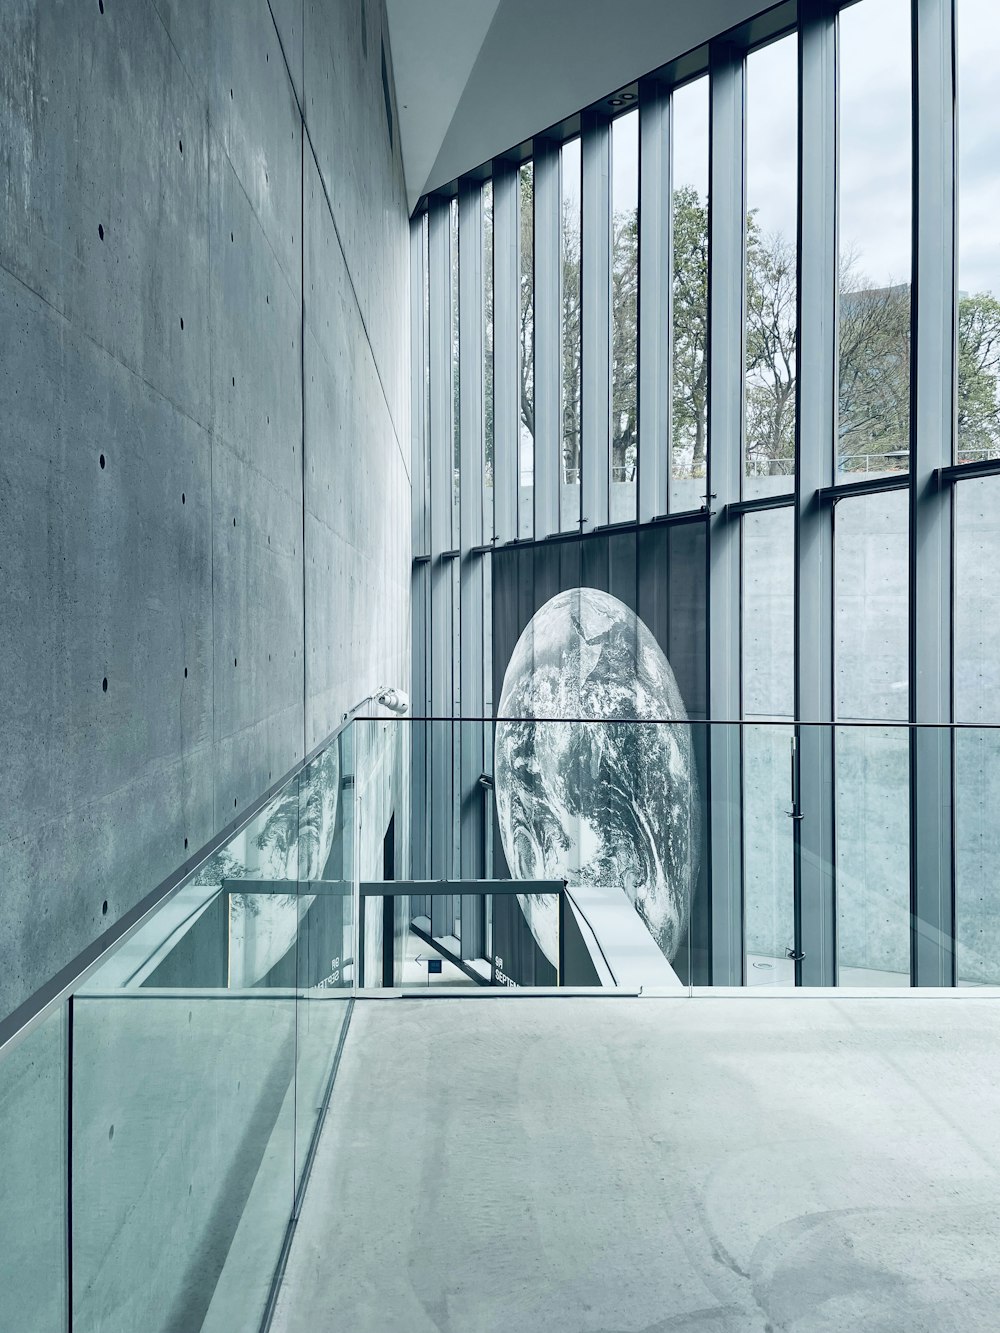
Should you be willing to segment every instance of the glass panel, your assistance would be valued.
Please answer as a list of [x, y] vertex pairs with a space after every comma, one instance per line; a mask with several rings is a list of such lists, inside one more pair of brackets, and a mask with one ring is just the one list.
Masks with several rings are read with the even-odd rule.
[[1000, 170], [995, 152], [1000, 130], [995, 85], [996, 71], [1000, 63], [1000, 33], [995, 0], [959, 0], [957, 19], [958, 111], [958, 413], [957, 462], [973, 462], [1000, 456], [1000, 405], [997, 382], [1000, 368], [1000, 239], [996, 225], [1000, 212]]
[[573, 139], [562, 146], [562, 285], [561, 289], [562, 383], [562, 477], [560, 511], [560, 527], [562, 531], [578, 530], [581, 513], [580, 465], [581, 461], [581, 216], [582, 167], [580, 139]]
[[487, 181], [483, 188], [483, 224], [484, 246], [483, 268], [484, 288], [484, 402], [485, 424], [484, 441], [485, 453], [483, 486], [483, 541], [488, 544], [494, 533], [494, 369], [493, 347], [494, 331], [493, 314], [494, 292], [494, 257], [493, 192], [492, 181]]
[[835, 695], [838, 720], [907, 720], [908, 714], [908, 493], [902, 490], [838, 501], [835, 511], [835, 558], [836, 628]]
[[909, 986], [910, 980], [909, 843], [909, 730], [901, 727], [837, 727], [835, 746], [837, 821], [838, 980], [841, 986]]
[[[297, 1014], [296, 1023], [295, 1180], [299, 1182], [325, 1097], [330, 1071], [347, 1011], [347, 991], [353, 979], [353, 905], [355, 826], [353, 739], [353, 726], [302, 772], [298, 787], [299, 817], [298, 849], [300, 878], [297, 905], [298, 929], [296, 963]], [[324, 892], [310, 892], [311, 883], [324, 880]]]
[[840, 13], [840, 267], [838, 476], [883, 475], [909, 468], [909, 386], [911, 235], [911, 127], [910, 0], [863, 0]]
[[73, 1288], [75, 1327], [125, 1331], [137, 1328], [209, 1330], [255, 1327], [261, 1316], [291, 1209], [296, 1177], [296, 985], [304, 964], [299, 955], [300, 923], [308, 908], [299, 895], [299, 870], [311, 880], [327, 862], [332, 831], [330, 782], [309, 781], [309, 774], [285, 787], [105, 962], [75, 998], [73, 1094]]
[[746, 359], [745, 388], [744, 495], [749, 497], [786, 492], [793, 488], [796, 397], [797, 272], [796, 267], [797, 197], [797, 39], [793, 35], [749, 55], [747, 62], [747, 114]]
[[707, 78], [701, 78], [672, 93], [673, 251], [674, 255], [672, 353], [673, 397], [672, 407], [670, 511], [675, 512], [696, 509], [702, 504], [706, 471], [707, 411], [708, 245], [708, 132], [709, 110]]
[[743, 728], [743, 760], [744, 822], [746, 986], [795, 986], [795, 966], [790, 954], [795, 946], [793, 840], [795, 827], [786, 812], [791, 808], [791, 747], [795, 729], [787, 725], [752, 725]]
[[520, 379], [518, 532], [520, 537], [531, 537], [533, 533], [534, 437], [534, 291], [533, 246], [533, 163], [527, 162], [519, 170], [519, 188], [520, 276], [519, 373]]
[[636, 517], [638, 448], [637, 391], [638, 213], [638, 110], [633, 110], [616, 118], [612, 125], [612, 382], [610, 518], [612, 522], [634, 521]]
[[794, 717], [794, 510], [789, 507], [744, 515], [743, 522], [742, 686], [744, 718], [763, 718]]
[[[839, 727], [835, 735], [838, 937], [840, 984], [908, 986], [909, 982], [909, 736], [906, 727]], [[908, 714], [908, 497], [905, 491], [839, 501], [835, 511], [835, 702], [838, 721], [905, 720]]]
[[[292, 895], [215, 894], [184, 939], [192, 938], [175, 961], [169, 938], [162, 942], [159, 967], [174, 966], [170, 985], [133, 981], [115, 990], [78, 996], [74, 1004], [73, 1169], [73, 1283], [75, 1328], [124, 1333], [137, 1328], [211, 1330], [255, 1327], [261, 1316], [292, 1204], [294, 1183], [295, 941], [297, 908]], [[242, 978], [239, 986], [196, 984], [225, 966]], [[180, 972], [186, 965], [194, 984], [185, 986]]]
[[[791, 748], [794, 732], [790, 726], [752, 726], [743, 729], [743, 753], [746, 985], [794, 985], [794, 964], [787, 954], [794, 944], [793, 824], [786, 812], [791, 808]], [[794, 703], [794, 512], [791, 508], [744, 515], [743, 522], [742, 676], [745, 719], [793, 717]]]
[[954, 608], [954, 703], [956, 723], [984, 725], [1000, 723], [1000, 585], [996, 576], [1000, 563], [1000, 476], [964, 479], [955, 489]]
[[3, 1326], [12, 1330], [58, 1330], [65, 1327], [67, 1303], [66, 1229], [67, 1225], [67, 1010], [63, 1004], [0, 1060], [0, 1305]]
[[982, 728], [955, 732], [956, 887], [957, 978], [960, 984], [1000, 984], [1000, 825], [995, 814], [1000, 806], [1000, 732], [988, 725], [1000, 723], [1000, 597], [995, 570], [1000, 566], [1000, 477], [964, 480], [955, 491], [955, 548], [954, 693], [955, 721]]

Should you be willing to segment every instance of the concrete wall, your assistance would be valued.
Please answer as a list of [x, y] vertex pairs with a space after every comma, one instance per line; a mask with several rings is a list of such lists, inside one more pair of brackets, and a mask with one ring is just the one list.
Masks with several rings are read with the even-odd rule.
[[391, 137], [382, 84], [382, 41], [391, 84], [391, 59], [379, 0], [13, 0], [0, 27], [0, 325], [5, 332], [0, 374], [0, 673], [6, 699], [0, 734], [0, 1014], [7, 1013], [228, 822], [337, 725], [344, 711], [383, 680], [406, 685], [409, 653], [409, 510], [406, 317], [407, 225], [398, 136]]

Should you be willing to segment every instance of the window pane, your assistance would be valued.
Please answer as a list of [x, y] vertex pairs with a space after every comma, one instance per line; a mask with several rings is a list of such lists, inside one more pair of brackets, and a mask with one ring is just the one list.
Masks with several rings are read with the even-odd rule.
[[531, 538], [533, 534], [534, 425], [534, 345], [533, 194], [533, 164], [528, 162], [521, 167], [519, 175], [520, 287], [519, 363], [520, 385], [518, 535]]
[[[842, 985], [909, 985], [909, 738], [906, 726], [864, 727], [838, 726], [835, 737], [838, 936], [839, 978]], [[835, 702], [838, 721], [906, 720], [908, 713], [908, 499], [905, 491], [839, 501], [835, 511]]]
[[561, 287], [562, 387], [562, 464], [560, 514], [561, 531], [578, 530], [581, 513], [580, 465], [581, 455], [581, 195], [582, 186], [581, 142], [574, 138], [562, 147], [562, 283]]
[[794, 714], [794, 510], [790, 507], [744, 515], [743, 522], [742, 688], [744, 717], [792, 718]]
[[837, 468], [838, 476], [881, 475], [909, 468], [909, 410], [911, 197], [910, 0], [863, 0], [840, 14], [840, 228], [839, 407]]
[[612, 522], [635, 521], [637, 500], [636, 485], [638, 451], [637, 386], [638, 194], [638, 111], [632, 111], [617, 117], [612, 126], [612, 384], [610, 517]]
[[750, 55], [747, 61], [747, 113], [746, 358], [745, 389], [744, 493], [748, 498], [793, 489], [796, 392], [797, 275], [796, 270], [797, 198], [797, 40], [793, 35]]
[[954, 698], [956, 723], [976, 724], [979, 729], [955, 732], [956, 887], [957, 976], [960, 983], [1000, 983], [1000, 825], [1000, 732], [990, 725], [1000, 723], [1000, 589], [995, 572], [1000, 565], [1000, 477], [964, 480], [955, 490], [955, 543]]
[[673, 387], [671, 435], [671, 478], [669, 506], [672, 513], [700, 507], [705, 489], [707, 425], [708, 223], [709, 164], [708, 159], [708, 80], [703, 77], [673, 92], [672, 98], [673, 249], [674, 255], [672, 351]]
[[835, 664], [836, 715], [839, 720], [908, 720], [908, 493], [893, 491], [839, 501], [835, 510], [836, 659]]
[[[746, 984], [794, 985], [794, 965], [787, 952], [794, 944], [793, 822], [786, 815], [790, 800], [792, 726], [786, 725], [746, 725], [743, 734]], [[744, 719], [792, 717], [794, 681], [794, 511], [790, 508], [743, 516], [742, 683]]]
[[793, 823], [786, 813], [790, 797], [791, 745], [794, 733], [793, 726], [756, 724], [743, 728], [745, 907], [746, 984], [795, 986], [795, 967], [789, 955], [795, 944], [794, 904]]
[[484, 245], [483, 268], [484, 300], [484, 424], [483, 539], [488, 544], [494, 533], [494, 419], [493, 338], [494, 334], [493, 311], [494, 276], [493, 269], [494, 232], [493, 227], [493, 188], [490, 180], [483, 187], [483, 225]]
[[1000, 370], [1000, 232], [996, 223], [1000, 213], [1000, 165], [997, 158], [1000, 118], [995, 86], [997, 69], [1000, 64], [1000, 27], [995, 0], [959, 0], [957, 27], [959, 143], [958, 276], [958, 413], [957, 462], [970, 462], [1000, 456], [1000, 407], [997, 381]]

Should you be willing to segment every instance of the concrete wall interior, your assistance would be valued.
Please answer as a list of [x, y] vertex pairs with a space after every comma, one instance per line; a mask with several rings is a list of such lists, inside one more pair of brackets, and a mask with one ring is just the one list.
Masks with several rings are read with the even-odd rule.
[[407, 685], [409, 652], [409, 477], [406, 208], [385, 16], [379, 0], [139, 0], [11, 1], [0, 34], [0, 125], [5, 187], [0, 205], [0, 322], [6, 331], [0, 389], [0, 579], [3, 595], [0, 677], [5, 682], [0, 851], [0, 1015], [10, 1011], [239, 813], [337, 726], [345, 710], [383, 681]]

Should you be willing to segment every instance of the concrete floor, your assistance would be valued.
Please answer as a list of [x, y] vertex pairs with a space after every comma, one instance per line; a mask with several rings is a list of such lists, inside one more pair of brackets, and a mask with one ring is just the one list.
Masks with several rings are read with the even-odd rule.
[[348, 1328], [357, 1333], [640, 1333], [971, 1333], [1000, 1327], [1000, 1004], [997, 1000], [553, 999], [479, 998], [358, 1001], [275, 1316], [276, 1333]]

